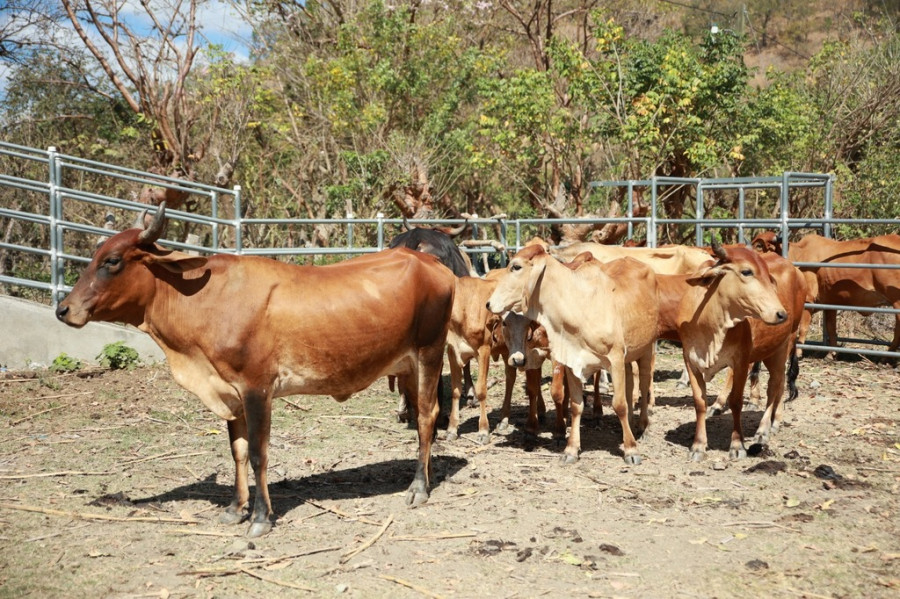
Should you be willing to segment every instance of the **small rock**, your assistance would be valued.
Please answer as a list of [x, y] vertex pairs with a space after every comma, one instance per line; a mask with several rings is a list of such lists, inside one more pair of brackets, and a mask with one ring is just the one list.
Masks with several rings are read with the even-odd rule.
[[609, 544], [604, 543], [604, 544], [599, 545], [599, 550], [608, 554], [616, 556], [623, 556], [624, 552], [616, 546]]
[[755, 571], [766, 570], [770, 568], [767, 562], [758, 559], [754, 559], [746, 562], [745, 566], [749, 569]]

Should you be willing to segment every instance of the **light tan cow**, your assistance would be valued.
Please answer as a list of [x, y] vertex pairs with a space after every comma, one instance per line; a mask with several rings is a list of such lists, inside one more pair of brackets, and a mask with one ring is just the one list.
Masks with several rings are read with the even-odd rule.
[[451, 381], [451, 408], [446, 439], [452, 440], [458, 439], [459, 413], [459, 401], [463, 393], [463, 369], [473, 358], [477, 360], [478, 373], [474, 385], [475, 396], [480, 407], [479, 430], [475, 440], [483, 445], [490, 440], [490, 429], [487, 417], [486, 403], [487, 393], [487, 378], [493, 342], [491, 320], [498, 318], [486, 309], [487, 299], [495, 289], [498, 282], [474, 277], [459, 277], [456, 282], [456, 288], [447, 339], [447, 352]]
[[651, 267], [656, 274], [684, 274], [696, 272], [711, 260], [711, 254], [705, 249], [691, 246], [671, 245], [657, 248], [631, 247], [608, 245], [591, 242], [580, 242], [562, 248], [549, 250], [551, 254], [564, 262], [571, 262], [575, 257], [584, 252], [588, 252], [601, 262], [608, 262], [615, 259], [627, 257], [641, 261]]
[[571, 396], [572, 421], [570, 434], [563, 458], [567, 462], [577, 461], [580, 448], [580, 421], [583, 408], [582, 379], [605, 367], [610, 373], [614, 387], [613, 408], [622, 426], [625, 461], [632, 464], [641, 463], [638, 448], [628, 420], [627, 396], [631, 386], [631, 361], [637, 361], [640, 366], [641, 405], [647, 401], [652, 374], [650, 364], [653, 355], [658, 307], [655, 275], [649, 267], [635, 260], [624, 258], [621, 265], [623, 276], [611, 276], [598, 264], [588, 263], [575, 270], [569, 269], [547, 253], [541, 245], [527, 246], [510, 260], [507, 275], [501, 280], [488, 303], [488, 308], [495, 313], [514, 311], [540, 323], [546, 330], [554, 358], [568, 368], [567, 379]]

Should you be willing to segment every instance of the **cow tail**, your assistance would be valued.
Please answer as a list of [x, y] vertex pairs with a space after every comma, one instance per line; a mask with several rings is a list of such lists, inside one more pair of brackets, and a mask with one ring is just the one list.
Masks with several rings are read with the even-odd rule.
[[794, 401], [798, 396], [798, 391], [796, 383], [796, 380], [799, 374], [799, 359], [793, 350], [790, 355], [788, 370], [788, 386], [789, 392], [787, 401]]
[[753, 363], [751, 370], [749, 374], [749, 381], [751, 386], [758, 384], [759, 376], [761, 369], [761, 361], [757, 361]]

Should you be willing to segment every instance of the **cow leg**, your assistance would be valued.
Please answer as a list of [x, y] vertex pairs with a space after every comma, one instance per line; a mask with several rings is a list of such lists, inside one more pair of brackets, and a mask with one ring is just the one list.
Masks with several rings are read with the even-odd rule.
[[553, 437], [558, 444], [565, 440], [567, 423], [566, 417], [568, 409], [566, 405], [567, 385], [566, 380], [565, 367], [557, 362], [552, 360], [552, 379], [550, 391], [555, 407], [555, 424], [553, 432]]
[[462, 394], [463, 378], [463, 370], [460, 364], [461, 361], [452, 345], [448, 345], [447, 350], [447, 354], [450, 372], [451, 386], [451, 403], [449, 420], [446, 437], [447, 441], [453, 441], [457, 439], [458, 435], [460, 400]]
[[707, 442], [706, 423], [706, 413], [707, 409], [706, 396], [706, 382], [704, 376], [699, 371], [695, 371], [686, 359], [686, 371], [688, 375], [694, 401], [696, 421], [694, 441], [690, 450], [690, 459], [695, 462], [703, 461], [706, 457]]
[[638, 374], [632, 362], [626, 362], [625, 367], [625, 373], [626, 387], [625, 391], [627, 410], [627, 416], [629, 423], [634, 422], [634, 391], [636, 387], [635, 382], [635, 376]]
[[539, 421], [545, 420], [545, 413], [546, 409], [540, 393], [540, 387], [541, 369], [530, 369], [525, 371], [526, 381], [526, 392], [529, 402], [529, 407], [528, 416], [525, 427], [524, 436], [525, 449], [529, 451], [534, 449], [536, 445], [539, 432]]
[[786, 374], [785, 361], [791, 351], [791, 343], [789, 339], [785, 344], [764, 361], [769, 374], [767, 386], [767, 399], [766, 408], [756, 432], [754, 443], [750, 448], [751, 455], [758, 453], [762, 446], [768, 443], [770, 435], [776, 432], [781, 423], [782, 413], [782, 404], [781, 400], [784, 393]]
[[[813, 311], [804, 309], [801, 315], [797, 333], [797, 344], [805, 344], [808, 332], [811, 325], [811, 320], [813, 315]], [[802, 358], [803, 350], [795, 347], [794, 351], [797, 358]]]
[[638, 388], [640, 395], [640, 417], [638, 425], [640, 433], [643, 433], [649, 426], [649, 418], [651, 401], [653, 398], [652, 386], [653, 388], [653, 370], [655, 362], [655, 351], [652, 354], [641, 359], [637, 362], [638, 366]]
[[[837, 325], [837, 310], [823, 310], [823, 314], [825, 337], [825, 341], [826, 345], [838, 346]], [[833, 355], [833, 352], [829, 352], [829, 355]]]
[[479, 426], [479, 431], [476, 437], [476, 442], [483, 445], [490, 441], [490, 432], [486, 406], [487, 384], [490, 356], [490, 346], [486, 345], [478, 348], [478, 376], [475, 385], [475, 395], [478, 401], [480, 407]]
[[219, 521], [224, 524], [237, 524], [245, 519], [244, 509], [249, 501], [248, 473], [249, 459], [247, 436], [247, 426], [245, 418], [241, 416], [227, 422], [231, 451], [235, 466], [234, 498], [221, 515]]
[[[624, 356], [610, 356], [611, 363], [609, 369], [613, 390], [612, 408], [619, 420], [622, 429], [624, 458], [626, 463], [636, 465], [641, 463], [641, 458], [638, 451], [637, 444], [631, 429], [629, 421], [629, 397], [629, 393], [633, 391], [633, 377], [631, 363], [624, 363]], [[573, 415], [573, 430], [575, 425]]]
[[465, 395], [468, 402], [468, 407], [472, 408], [476, 406], [477, 394], [471, 373], [470, 363], [468, 361], [463, 368], [463, 374]]
[[[900, 313], [895, 314], [895, 325], [893, 338], [891, 343], [888, 348], [888, 351], [897, 351], [900, 346]], [[900, 300], [893, 302], [893, 308], [900, 311]]]
[[[763, 408], [760, 400], [759, 381], [759, 377], [761, 369], [761, 362], [758, 361], [753, 363], [749, 375], [749, 402], [758, 409]], [[769, 371], [771, 377], [771, 370], [767, 368]]]
[[750, 365], [745, 363], [739, 363], [732, 366], [732, 372], [733, 382], [731, 391], [729, 395], [729, 406], [732, 413], [733, 421], [733, 428], [730, 445], [729, 456], [734, 459], [745, 458], [747, 454], [745, 446], [744, 448], [741, 417], [743, 404], [743, 391], [745, 386]]
[[561, 459], [562, 463], [569, 464], [575, 463], [579, 459], [580, 445], [580, 425], [583, 408], [583, 383], [580, 377], [574, 374], [569, 368], [565, 368], [565, 374], [568, 385], [570, 412], [571, 410], [571, 426], [567, 444]]
[[510, 366], [504, 359], [504, 377], [505, 381], [504, 398], [501, 410], [501, 420], [495, 428], [496, 431], [506, 431], [509, 427], [509, 420], [511, 412], [511, 400], [516, 378], [517, 368]]
[[714, 403], [707, 408], [706, 418], [711, 418], [725, 412], [727, 404], [733, 385], [733, 371], [730, 367], [726, 369], [726, 373], [722, 388]]
[[249, 460], [254, 472], [256, 486], [254, 503], [250, 519], [251, 525], [248, 533], [248, 537], [259, 537], [269, 532], [272, 527], [271, 517], [273, 513], [267, 486], [267, 466], [268, 458], [267, 454], [271, 427], [271, 395], [269, 391], [253, 391], [248, 393], [243, 402], [246, 421], [249, 450]]
[[406, 495], [406, 505], [416, 506], [428, 501], [430, 482], [432, 477], [431, 450], [439, 408], [436, 397], [437, 386], [440, 380], [443, 357], [443, 347], [420, 349], [416, 377], [407, 377], [410, 382], [416, 381], [416, 385], [408, 384], [410, 401], [414, 401], [417, 406], [417, 421], [419, 448], [417, 456], [418, 460], [416, 472]]

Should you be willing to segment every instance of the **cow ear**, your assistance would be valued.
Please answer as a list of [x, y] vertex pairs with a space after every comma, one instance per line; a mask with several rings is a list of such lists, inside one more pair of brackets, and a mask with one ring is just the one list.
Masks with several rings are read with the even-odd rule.
[[487, 321], [487, 328], [490, 330], [492, 343], [498, 343], [500, 339], [500, 335], [502, 320], [499, 315], [491, 314]]
[[174, 273], [178, 274], [204, 267], [207, 263], [208, 259], [205, 257], [191, 255], [181, 252], [174, 251], [161, 255], [151, 255], [150, 261], [159, 265]]
[[717, 279], [723, 276], [726, 271], [726, 267], [723, 265], [713, 265], [703, 270], [688, 278], [687, 282], [692, 285], [698, 285], [707, 286]]
[[546, 265], [545, 261], [538, 261], [540, 262], [534, 263], [528, 280], [523, 290], [522, 307], [522, 314], [528, 313], [529, 303], [534, 294], [540, 280], [544, 272]]

